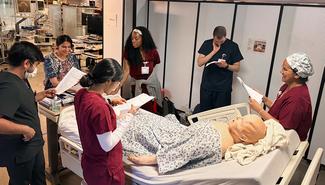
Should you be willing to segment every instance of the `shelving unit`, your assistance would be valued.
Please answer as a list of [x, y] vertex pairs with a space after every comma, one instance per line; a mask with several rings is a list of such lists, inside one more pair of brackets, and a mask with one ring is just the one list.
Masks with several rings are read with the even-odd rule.
[[2, 36], [2, 25], [3, 23], [1, 17], [0, 18], [0, 51], [1, 49], [0, 56], [0, 64], [4, 63], [5, 59], [4, 49], [5, 49]]
[[[13, 42], [14, 38], [13, 40], [14, 36], [13, 31], [11, 33], [11, 31], [6, 29], [5, 24], [3, 21], [3, 20], [0, 16], [0, 65], [6, 63], [6, 54], [8, 49]], [[10, 36], [12, 33], [12, 39]]]

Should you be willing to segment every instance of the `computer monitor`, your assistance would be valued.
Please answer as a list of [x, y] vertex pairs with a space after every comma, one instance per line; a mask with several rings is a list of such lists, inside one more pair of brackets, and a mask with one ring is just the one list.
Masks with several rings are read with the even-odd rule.
[[82, 22], [81, 20], [82, 24], [83, 25], [88, 25], [88, 17], [91, 16], [97, 15], [98, 14], [90, 13], [84, 13], [84, 11], [81, 15], [82, 19], [81, 18]]
[[19, 13], [30, 13], [31, 11], [31, 1], [29, 0], [17, 0], [18, 12]]
[[44, 9], [44, 1], [37, 1], [37, 6], [39, 11], [45, 10]]
[[88, 16], [87, 21], [87, 28], [88, 34], [94, 34], [102, 36], [103, 34], [103, 17], [100, 15], [95, 15], [91, 16]]

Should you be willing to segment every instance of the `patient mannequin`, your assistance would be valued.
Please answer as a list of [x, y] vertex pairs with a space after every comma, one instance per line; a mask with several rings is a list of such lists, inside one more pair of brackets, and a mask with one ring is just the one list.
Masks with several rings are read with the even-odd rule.
[[[244, 116], [231, 121], [228, 123], [216, 122], [212, 122], [212, 128], [216, 130], [220, 134], [221, 138], [221, 145], [222, 157], [228, 148], [233, 145], [237, 143], [250, 144], [255, 144], [261, 139], [265, 137], [267, 128], [262, 119], [256, 115], [250, 114], [245, 116]], [[140, 156], [130, 155], [129, 154], [128, 159], [132, 162], [139, 165], [157, 165], [157, 160], [156, 155], [144, 155]]]

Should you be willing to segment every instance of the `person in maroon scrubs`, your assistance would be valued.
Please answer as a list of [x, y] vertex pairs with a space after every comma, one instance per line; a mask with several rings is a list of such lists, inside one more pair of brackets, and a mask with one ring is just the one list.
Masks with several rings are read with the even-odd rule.
[[125, 184], [125, 177], [122, 159], [122, 145], [120, 140], [128, 126], [133, 114], [137, 111], [134, 108], [124, 115], [120, 115], [117, 122], [117, 117], [112, 107], [102, 95], [103, 93], [112, 94], [118, 86], [122, 78], [122, 68], [115, 59], [104, 59], [98, 63], [90, 73], [86, 75], [80, 80], [80, 84], [84, 87], [90, 87], [79, 90], [76, 94], [74, 102], [79, 133], [83, 151], [81, 163], [84, 179], [88, 185], [121, 185]]
[[[125, 83], [129, 76], [135, 81], [153, 79], [157, 79], [147, 83], [143, 83], [141, 86], [142, 93], [148, 94], [152, 96], [155, 96], [158, 103], [161, 101], [160, 88], [160, 83], [155, 73], [153, 74], [155, 66], [160, 63], [160, 58], [156, 46], [150, 33], [148, 29], [144, 27], [140, 26], [132, 30], [127, 40], [124, 48], [123, 61], [123, 78], [121, 82], [120, 87], [123, 85], [127, 85]], [[157, 111], [157, 104], [151, 101], [141, 107], [144, 109], [156, 113]], [[133, 95], [130, 96], [135, 97], [135, 88], [136, 87], [132, 86], [132, 92], [128, 92]], [[150, 91], [148, 91], [148, 88], [152, 88], [156, 94], [150, 94]], [[123, 91], [126, 91], [126, 88], [123, 88]], [[149, 83], [151, 87], [147, 84]]]
[[270, 109], [267, 113], [262, 107], [262, 106], [252, 99], [250, 99], [250, 104], [251, 108], [259, 114], [264, 120], [271, 119], [276, 119], [282, 124], [285, 129], [295, 129], [299, 136], [302, 141], [306, 140], [308, 132], [311, 126], [312, 122], [312, 111], [311, 100], [308, 88], [306, 84], [309, 76], [313, 75], [314, 72], [312, 64], [308, 56], [304, 53], [294, 53], [286, 58], [283, 62], [281, 71], [283, 84], [280, 89], [274, 102], [270, 99], [266, 97], [263, 97], [263, 103]]

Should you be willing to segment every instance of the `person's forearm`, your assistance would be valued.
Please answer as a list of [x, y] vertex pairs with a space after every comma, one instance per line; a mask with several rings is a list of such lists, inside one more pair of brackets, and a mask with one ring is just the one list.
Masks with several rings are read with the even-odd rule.
[[275, 118], [266, 111], [263, 109], [262, 109], [258, 111], [258, 113], [263, 120], [275, 119], [276, 120]]
[[239, 72], [240, 69], [239, 66], [233, 65], [229, 65], [228, 63], [228, 68], [226, 68], [230, 71], [235, 72]]
[[108, 152], [112, 150], [119, 142], [126, 131], [127, 127], [128, 126], [124, 126], [120, 125], [120, 126], [116, 128], [113, 132], [107, 132], [103, 134], [97, 135], [97, 138], [99, 142], [102, 149], [106, 152]]
[[198, 66], [200, 67], [206, 64], [216, 53], [214, 50], [212, 51], [207, 55], [203, 57], [199, 57], [198, 60]]
[[0, 134], [24, 134], [27, 126], [25, 125], [17, 124], [13, 122], [3, 118], [0, 118]]
[[130, 67], [129, 66], [128, 61], [124, 60], [123, 63], [123, 77], [120, 83], [120, 86], [124, 86], [123, 85], [127, 79], [129, 75], [130, 71]]
[[123, 77], [120, 83], [120, 87], [122, 87], [127, 79], [129, 75], [129, 70], [128, 70], [124, 72], [123, 73]]
[[45, 91], [41, 91], [43, 92], [39, 92], [35, 94], [35, 101], [38, 102], [42, 100], [46, 97], [45, 95]]
[[239, 72], [240, 70], [240, 64], [241, 63], [237, 62], [232, 65], [228, 64], [227, 70], [228, 69], [230, 71], [235, 72]]
[[267, 97], [264, 97], [263, 99], [263, 103], [269, 108], [273, 105], [273, 101]]

